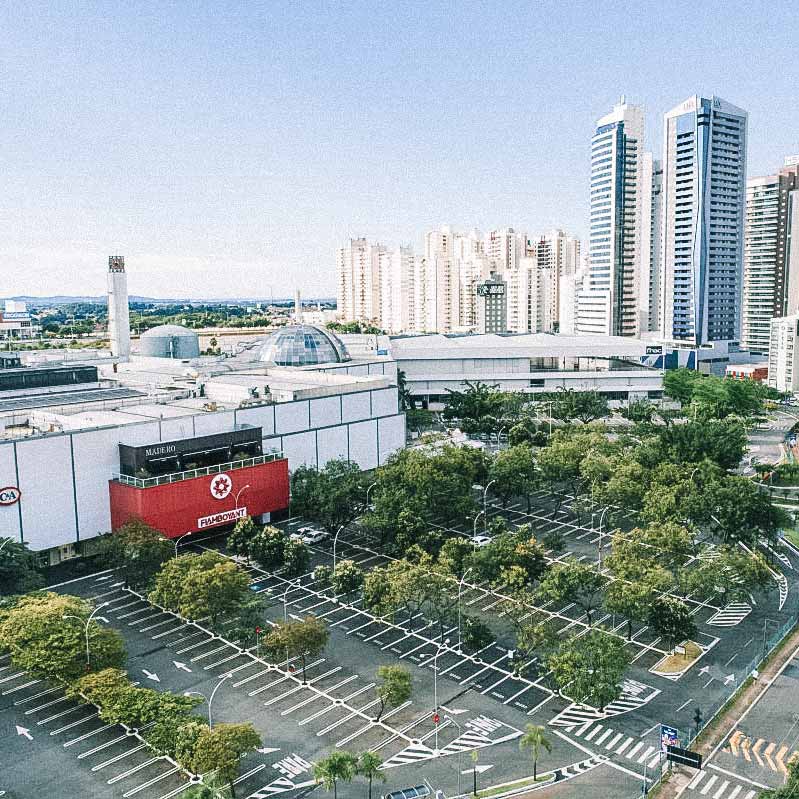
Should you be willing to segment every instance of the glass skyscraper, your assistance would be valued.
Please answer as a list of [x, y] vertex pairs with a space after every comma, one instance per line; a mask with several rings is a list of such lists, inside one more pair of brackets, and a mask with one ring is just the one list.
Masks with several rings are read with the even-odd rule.
[[693, 96], [666, 114], [664, 128], [663, 185], [662, 314], [661, 333], [664, 338], [699, 346], [718, 341], [738, 341], [740, 337], [746, 159], [747, 113], [719, 98]]

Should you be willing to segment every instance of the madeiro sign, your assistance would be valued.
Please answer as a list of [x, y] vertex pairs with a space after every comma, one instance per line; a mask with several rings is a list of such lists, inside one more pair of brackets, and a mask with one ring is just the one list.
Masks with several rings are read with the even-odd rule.
[[197, 519], [197, 525], [198, 529], [204, 529], [215, 526], [232, 522], [247, 516], [247, 510], [244, 506], [231, 510], [222, 512]]
[[12, 486], [8, 486], [0, 489], [0, 506], [7, 506], [16, 504], [21, 498], [21, 491], [16, 487]]

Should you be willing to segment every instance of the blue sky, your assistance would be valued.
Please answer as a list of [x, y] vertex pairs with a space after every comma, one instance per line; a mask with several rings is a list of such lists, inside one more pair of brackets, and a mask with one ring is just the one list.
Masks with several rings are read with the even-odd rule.
[[749, 111], [749, 175], [771, 172], [799, 148], [798, 66], [795, 3], [597, 2], [372, 3], [260, 2], [21, 2], [0, 8], [0, 294], [102, 293], [107, 253], [126, 254], [131, 292], [161, 296], [287, 296], [296, 284], [307, 296], [334, 293], [334, 249], [352, 234], [420, 246], [424, 231], [441, 223], [485, 229], [509, 225], [535, 234], [557, 225], [584, 235], [587, 215], [589, 141], [595, 119], [608, 111], [621, 93], [646, 107], [648, 144], [659, 152], [662, 113], [694, 93], [714, 93]]

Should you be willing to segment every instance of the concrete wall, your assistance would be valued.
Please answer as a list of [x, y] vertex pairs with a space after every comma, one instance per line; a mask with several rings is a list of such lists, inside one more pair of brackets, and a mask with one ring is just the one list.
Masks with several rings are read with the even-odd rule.
[[0, 486], [18, 486], [23, 498], [14, 506], [0, 506], [0, 535], [28, 542], [32, 550], [42, 550], [94, 537], [111, 529], [108, 482], [119, 469], [118, 443], [139, 445], [234, 430], [237, 425], [246, 424], [263, 427], [265, 451], [274, 448], [286, 452], [291, 470], [302, 464], [322, 466], [333, 458], [349, 458], [365, 469], [372, 469], [405, 444], [405, 415], [398, 413], [398, 390], [394, 387], [318, 399], [167, 419], [4, 442], [0, 442]]

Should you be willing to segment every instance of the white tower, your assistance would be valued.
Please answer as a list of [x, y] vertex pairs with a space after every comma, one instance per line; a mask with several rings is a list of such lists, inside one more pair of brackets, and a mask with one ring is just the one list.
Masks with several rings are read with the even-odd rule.
[[130, 356], [130, 328], [127, 283], [123, 256], [109, 256], [108, 263], [108, 325], [112, 355], [117, 357], [122, 361], [128, 361]]

